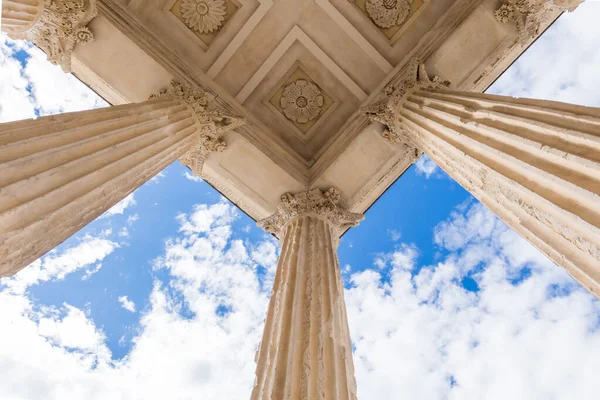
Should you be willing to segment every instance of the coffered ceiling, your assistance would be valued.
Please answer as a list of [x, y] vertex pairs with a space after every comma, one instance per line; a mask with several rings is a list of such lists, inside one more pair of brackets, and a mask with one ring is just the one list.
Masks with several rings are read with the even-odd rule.
[[233, 113], [246, 116], [248, 123], [228, 137], [228, 149], [224, 154], [209, 157], [205, 178], [257, 219], [271, 213], [283, 191], [303, 190], [314, 185], [336, 185], [356, 210], [366, 209], [414, 160], [414, 150], [386, 142], [377, 135], [382, 127], [368, 122], [357, 110], [380, 96], [383, 86], [400, 76], [412, 56], [425, 60], [431, 71], [452, 81], [457, 88], [482, 91], [524, 48], [517, 42], [516, 28], [498, 23], [492, 16], [500, 0], [98, 0], [101, 15], [90, 25], [98, 39], [87, 48], [77, 49], [74, 69], [79, 77], [114, 103], [143, 100], [174, 77], [200, 85], [213, 94], [218, 105]]

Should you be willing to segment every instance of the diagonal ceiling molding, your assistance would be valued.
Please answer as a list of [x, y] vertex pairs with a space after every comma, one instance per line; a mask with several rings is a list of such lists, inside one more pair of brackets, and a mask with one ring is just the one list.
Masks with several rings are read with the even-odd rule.
[[239, 103], [243, 104], [246, 100], [270, 71], [284, 55], [296, 40], [304, 45], [331, 73], [335, 75], [344, 86], [358, 99], [362, 102], [368, 98], [368, 94], [359, 87], [327, 54], [298, 26], [294, 26], [277, 47], [269, 56], [236, 96], [235, 98]]
[[233, 56], [255, 28], [257, 26], [273, 5], [273, 0], [259, 0], [260, 5], [227, 46], [209, 69], [206, 74], [208, 77], [214, 80], [216, 76], [220, 73], [227, 63]]
[[393, 68], [392, 64], [389, 63], [386, 58], [381, 55], [349, 21], [331, 4], [329, 0], [316, 0], [316, 4], [320, 6], [340, 27], [378, 66], [386, 74], [390, 72]]

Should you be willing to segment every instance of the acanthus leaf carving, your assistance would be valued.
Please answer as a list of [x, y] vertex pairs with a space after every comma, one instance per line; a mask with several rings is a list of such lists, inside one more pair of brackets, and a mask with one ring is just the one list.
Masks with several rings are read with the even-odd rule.
[[212, 105], [208, 95], [204, 90], [199, 87], [185, 84], [177, 80], [173, 80], [170, 87], [150, 96], [150, 99], [157, 99], [178, 100], [187, 104], [191, 109], [194, 115], [199, 135], [197, 142], [179, 159], [181, 163], [191, 169], [196, 176], [201, 177], [203, 164], [210, 153], [215, 152], [223, 152], [226, 148], [226, 143], [221, 137], [226, 133], [235, 129], [241, 126], [245, 123], [245, 118], [236, 116], [231, 116], [217, 109]]
[[23, 32], [9, 34], [10, 38], [30, 41], [43, 50], [52, 64], [59, 65], [66, 72], [71, 72], [71, 57], [75, 47], [79, 43], [88, 43], [94, 40], [94, 36], [87, 26], [97, 15], [96, 0], [45, 0], [43, 11], [38, 21], [29, 29]]
[[398, 113], [399, 109], [413, 91], [427, 87], [435, 88], [450, 86], [450, 81], [444, 81], [437, 77], [430, 78], [423, 64], [416, 59], [412, 59], [410, 63], [409, 67], [404, 79], [397, 84], [386, 87], [383, 91], [384, 97], [372, 104], [361, 109], [360, 112], [366, 115], [371, 121], [375, 121], [385, 125], [386, 129], [380, 134], [386, 139], [395, 143], [404, 143], [410, 146], [411, 144], [407, 142], [403, 132], [406, 128], [403, 125]]
[[495, 17], [499, 22], [506, 23], [516, 23], [521, 44], [525, 44], [539, 35], [540, 27], [550, 19], [554, 12], [559, 11], [574, 11], [584, 0], [503, 0], [502, 4], [495, 12]]
[[284, 225], [292, 219], [303, 214], [316, 214], [328, 220], [338, 235], [342, 233], [347, 229], [356, 225], [365, 218], [362, 214], [354, 213], [347, 211], [341, 203], [341, 197], [340, 193], [337, 189], [332, 187], [324, 191], [318, 188], [294, 194], [290, 193], [285, 193], [282, 197], [276, 213], [262, 220], [258, 221], [258, 225], [265, 230], [278, 236]]

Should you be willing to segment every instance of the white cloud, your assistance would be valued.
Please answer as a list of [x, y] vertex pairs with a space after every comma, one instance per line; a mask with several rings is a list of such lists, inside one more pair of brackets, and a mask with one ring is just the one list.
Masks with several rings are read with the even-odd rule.
[[189, 180], [196, 182], [202, 182], [203, 180], [203, 179], [194, 175], [188, 171], [187, 170], [184, 174], [185, 177]]
[[85, 275], [82, 278], [82, 280], [86, 280], [88, 279], [102, 268], [102, 263], [97, 263], [96, 265], [88, 267], [85, 271]]
[[392, 241], [396, 241], [400, 240], [402, 236], [400, 231], [399, 231], [396, 229], [388, 229], [387, 232], [388, 235]]
[[139, 220], [139, 214], [132, 214], [134, 215], [130, 215], [127, 219], [127, 224], [130, 226], [138, 220]]
[[6, 44], [8, 40], [4, 34], [0, 34], [0, 122], [7, 122], [35, 117], [35, 109], [29, 93], [27, 89], [29, 84], [23, 73], [23, 69], [21, 65], [14, 55], [20, 48], [10, 47]]
[[[6, 122], [30, 118], [34, 118], [36, 114], [45, 115], [103, 107], [108, 105], [87, 87], [72, 75], [63, 73], [60, 67], [49, 65], [43, 52], [35, 47], [21, 41], [9, 40], [3, 32], [0, 36], [0, 122]], [[20, 55], [27, 55], [22, 64], [15, 58], [20, 49], [24, 51]]]
[[119, 230], [118, 235], [119, 237], [128, 238], [130, 237], [130, 234], [128, 228], [124, 226]]
[[[355, 359], [360, 398], [397, 399], [398, 393], [407, 398], [430, 399], [470, 399], [593, 398], [600, 388], [600, 382], [585, 372], [600, 369], [600, 331], [598, 327], [599, 302], [581, 288], [561, 269], [555, 266], [516, 234], [510, 230], [481, 205], [477, 204], [468, 209], [465, 214], [457, 213], [436, 228], [436, 240], [448, 254], [439, 264], [418, 266], [414, 248], [404, 245], [381, 257], [388, 275], [370, 269], [352, 276], [353, 287], [346, 294], [352, 339], [356, 348]], [[463, 287], [462, 279], [469, 275], [480, 287], [479, 293], [470, 292]], [[517, 285], [514, 280], [522, 277], [527, 268], [532, 274]], [[563, 293], [557, 297], [551, 294]]]
[[434, 175], [438, 170], [437, 164], [426, 155], [422, 155], [415, 164], [417, 175], [425, 175], [427, 179]]
[[122, 296], [118, 297], [118, 300], [121, 305], [121, 307], [128, 311], [133, 313], [136, 311], [136, 307], [134, 302], [128, 299], [128, 296]]
[[165, 177], [166, 177], [166, 173], [163, 171], [160, 172], [149, 180], [149, 182], [154, 183], [160, 183], [161, 180]]
[[[254, 377], [254, 355], [262, 330], [270, 288], [262, 286], [256, 270], [260, 264], [264, 281], [272, 281], [277, 255], [276, 242], [269, 236], [262, 242], [251, 244], [232, 239], [232, 224], [239, 215], [233, 206], [223, 201], [213, 205], [197, 205], [192, 213], [179, 215], [180, 235], [167, 242], [164, 256], [156, 261], [155, 268], [167, 271], [172, 278], [167, 282], [156, 281], [141, 321], [139, 333], [132, 341], [133, 348], [126, 358], [118, 362], [110, 361], [110, 354], [103, 341], [104, 333], [85, 317], [85, 312], [66, 305], [60, 310], [35, 311], [28, 298], [0, 291], [0, 332], [10, 331], [5, 340], [0, 341], [0, 367], [8, 369], [0, 377], [4, 398], [16, 399], [35, 398], [54, 399], [71, 398], [102, 399], [133, 399], [195, 398], [201, 392], [203, 399], [233, 399], [249, 397]], [[135, 309], [127, 296], [118, 298], [122, 305]], [[74, 335], [68, 335], [68, 327], [73, 327]], [[13, 340], [19, 340], [22, 345], [13, 346]], [[44, 322], [41, 329], [38, 322], [42, 318]]]
[[45, 337], [51, 341], [54, 345], [70, 348], [75, 348], [92, 352], [102, 348], [105, 351], [103, 342], [105, 338], [104, 334], [94, 326], [93, 322], [89, 320], [83, 311], [68, 304], [63, 304], [66, 316], [59, 316], [57, 310], [50, 310], [51, 312], [43, 313], [43, 317], [39, 318], [38, 323], [38, 331], [40, 335]]
[[134, 206], [137, 204], [134, 198], [134, 193], [131, 193], [100, 216], [99, 218], [106, 218], [118, 214], [122, 215], [127, 208]]
[[[0, 282], [10, 291], [16, 293], [24, 293], [28, 287], [45, 281], [62, 280], [69, 274], [82, 269], [99, 262], [114, 251], [119, 245], [103, 236], [95, 237], [97, 236], [85, 235], [76, 246], [69, 247], [61, 253], [53, 251], [23, 269], [12, 277], [0, 279]], [[99, 263], [96, 270], [87, 271], [86, 275], [97, 272]]]

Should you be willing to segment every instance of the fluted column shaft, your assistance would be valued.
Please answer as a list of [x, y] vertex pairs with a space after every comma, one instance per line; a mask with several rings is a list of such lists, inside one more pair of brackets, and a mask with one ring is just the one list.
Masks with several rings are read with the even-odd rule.
[[242, 124], [244, 119], [226, 116], [210, 106], [205, 91], [174, 81], [172, 87], [164, 90], [146, 102], [45, 117], [29, 120], [0, 124], [0, 276], [10, 276], [68, 238], [86, 224], [100, 215], [177, 159], [196, 165], [198, 173], [202, 165], [194, 159], [200, 155], [202, 162], [210, 152], [223, 151], [225, 144], [221, 138], [224, 133]]
[[344, 301], [341, 275], [336, 251], [340, 234], [363, 219], [362, 215], [346, 211], [341, 202], [339, 190], [332, 188], [323, 191], [317, 188], [306, 192], [284, 194], [275, 214], [258, 222], [259, 226], [279, 237], [281, 241], [281, 250], [271, 299], [265, 325], [264, 336], [257, 354], [257, 369], [255, 386], [251, 396], [252, 400], [307, 400], [311, 399], [356, 400], [356, 390], [350, 338]]
[[281, 251], [272, 295], [266, 320], [264, 336], [258, 353], [257, 380], [252, 396], [252, 400], [307, 399], [330, 399], [343, 400], [356, 399], [356, 387], [352, 359], [351, 345], [343, 296], [343, 289], [336, 249], [337, 240], [329, 222], [315, 215], [305, 214], [293, 219], [284, 227], [281, 236]]
[[190, 107], [181, 101], [154, 100], [148, 102], [66, 114], [4, 124], [0, 125], [0, 227], [0, 276], [10, 276], [65, 240], [178, 158], [193, 144], [194, 136], [197, 131], [195, 119]]
[[37, 23], [41, 16], [44, 8], [44, 0], [2, 0], [1, 27], [3, 32], [13, 34], [25, 32], [33, 27]]
[[515, 230], [558, 264], [566, 268], [572, 276], [596, 295], [600, 294], [600, 109], [539, 100], [519, 99], [502, 96], [451, 91], [440, 87], [419, 88], [407, 97], [400, 107], [397, 114], [407, 140], [422, 150], [451, 176]]

